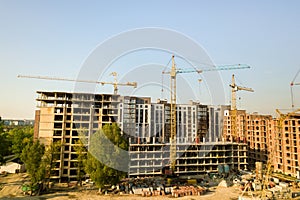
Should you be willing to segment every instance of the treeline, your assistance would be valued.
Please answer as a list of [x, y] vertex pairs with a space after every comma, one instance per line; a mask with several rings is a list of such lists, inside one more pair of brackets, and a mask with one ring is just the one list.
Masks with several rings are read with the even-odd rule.
[[33, 133], [34, 131], [32, 126], [19, 126], [14, 128], [7, 131], [5, 131], [3, 123], [0, 123], [0, 164], [4, 164], [5, 162], [5, 157], [13, 154], [18, 158], [20, 158], [23, 150], [26, 146], [32, 144], [33, 142]]
[[[78, 140], [74, 148], [77, 154], [77, 181], [81, 184], [83, 178], [87, 175], [92, 179], [96, 186], [100, 188], [108, 184], [117, 184], [122, 178], [126, 177], [126, 172], [124, 172], [128, 167], [128, 141], [121, 136], [121, 131], [117, 124], [113, 123], [112, 125], [106, 125], [91, 136], [87, 142], [84, 131], [78, 135], [82, 135], [82, 139]], [[14, 154], [24, 162], [26, 167], [27, 172], [30, 176], [31, 182], [30, 188], [39, 192], [43, 188], [49, 185], [52, 174], [56, 161], [60, 159], [62, 147], [64, 146], [64, 143], [58, 142], [53, 142], [49, 145], [45, 146], [38, 141], [33, 141], [33, 127], [24, 127], [13, 129], [8, 132], [4, 132], [2, 126], [0, 126], [0, 159], [2, 163], [5, 162], [3, 158], [7, 155]], [[87, 148], [88, 141], [90, 146]]]

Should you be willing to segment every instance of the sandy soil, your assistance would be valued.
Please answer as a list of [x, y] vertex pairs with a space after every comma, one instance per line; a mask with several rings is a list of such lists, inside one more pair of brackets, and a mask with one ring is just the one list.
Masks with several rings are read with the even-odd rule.
[[[96, 190], [65, 190], [67, 191], [62, 190], [54, 193], [31, 197], [22, 195], [21, 186], [23, 183], [28, 181], [28, 176], [25, 174], [11, 174], [4, 177], [0, 174], [0, 199], [9, 199], [24, 200], [28, 199], [33, 200], [45, 200], [43, 199], [60, 200], [76, 199], [85, 200], [95, 200], [99, 199], [110, 200], [108, 199], [117, 200], [148, 200], [152, 199], [156, 200], [171, 199], [173, 198], [169, 196], [143, 197], [135, 195], [98, 195]], [[238, 188], [236, 187], [222, 188], [224, 187], [216, 187], [214, 188], [210, 188], [211, 191], [201, 196], [187, 196], [178, 198], [178, 199], [189, 200], [201, 200], [219, 200], [217, 199], [226, 200], [230, 200], [237, 199], [240, 192]]]
[[19, 196], [22, 194], [21, 187], [23, 184], [29, 180], [28, 175], [23, 173], [19, 173], [21, 174], [14, 174], [4, 175], [0, 175], [0, 188], [2, 188], [0, 192], [0, 198], [7, 197], [12, 197]]
[[[65, 200], [69, 198], [90, 200], [94, 199], [98, 200], [102, 199], [107, 200], [111, 199], [114, 200], [144, 200], [148, 200], [152, 199], [156, 200], [171, 199], [175, 199], [170, 196], [147, 197], [144, 197], [132, 195], [118, 195], [114, 196], [110, 195], [98, 195], [94, 193], [96, 192], [80, 192], [82, 193], [74, 192], [70, 192], [69, 194], [68, 192], [68, 197], [63, 197], [62, 199], [62, 196], [50, 198], [53, 200], [65, 199]], [[217, 199], [225, 200], [229, 200], [238, 199], [238, 197], [239, 193], [237, 188], [236, 188], [230, 187], [232, 188], [217, 188], [216, 191], [210, 192], [202, 196], [187, 196], [178, 198], [176, 199], [189, 200], [219, 200]]]

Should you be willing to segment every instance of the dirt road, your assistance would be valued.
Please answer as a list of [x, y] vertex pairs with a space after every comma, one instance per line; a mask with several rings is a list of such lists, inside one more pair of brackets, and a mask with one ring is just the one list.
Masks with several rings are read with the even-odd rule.
[[[54, 193], [31, 197], [23, 195], [21, 189], [22, 184], [30, 179], [28, 177], [26, 174], [9, 174], [11, 175], [4, 176], [0, 175], [0, 200], [6, 199], [27, 200], [39, 200], [43, 199], [60, 200], [78, 199], [83, 200], [98, 200], [102, 199], [107, 200], [148, 200], [152, 199], [156, 200], [171, 199], [171, 196], [143, 197], [135, 195], [98, 195], [96, 190], [81, 190], [66, 191], [62, 190]], [[209, 189], [212, 190], [201, 196], [187, 196], [178, 198], [178, 199], [189, 200], [193, 199], [196, 200], [219, 200], [217, 199], [226, 200], [231, 200], [238, 199], [238, 195], [240, 194], [239, 189], [236, 187], [222, 188], [224, 187], [217, 187]]]

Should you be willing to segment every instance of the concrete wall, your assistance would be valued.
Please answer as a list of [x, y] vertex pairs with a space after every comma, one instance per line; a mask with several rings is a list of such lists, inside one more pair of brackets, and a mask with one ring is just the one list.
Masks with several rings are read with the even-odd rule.
[[40, 108], [40, 116], [39, 131], [38, 133], [40, 140], [41, 138], [40, 142], [46, 145], [49, 144], [52, 139], [53, 135], [54, 123], [54, 107], [44, 107]]

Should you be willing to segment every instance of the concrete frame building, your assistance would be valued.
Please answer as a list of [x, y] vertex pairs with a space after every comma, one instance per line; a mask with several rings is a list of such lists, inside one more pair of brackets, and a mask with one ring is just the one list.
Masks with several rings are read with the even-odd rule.
[[[278, 172], [296, 177], [300, 177], [300, 168], [298, 158], [300, 151], [300, 114], [295, 114], [288, 116], [280, 123], [278, 118], [274, 118], [270, 115], [261, 115], [257, 113], [248, 114], [244, 111], [239, 110], [237, 120], [237, 134], [239, 138], [239, 142], [247, 143], [248, 149], [248, 153], [249, 167], [254, 169], [255, 165], [255, 162], [262, 162], [266, 165], [269, 161], [274, 167], [274, 172]], [[231, 136], [231, 127], [230, 116], [225, 116], [224, 120], [224, 137], [228, 140]]]
[[234, 126], [233, 121], [231, 115], [232, 115], [229, 107], [229, 110], [226, 110], [224, 116], [224, 120], [223, 127], [224, 125], [223, 134], [223, 138], [225, 141], [240, 142], [245, 140], [246, 136], [246, 111], [244, 110], [237, 110], [237, 118], [236, 127], [237, 141], [233, 141], [232, 131], [232, 127]]
[[300, 114], [294, 114], [290, 116], [283, 120], [281, 127], [277, 119], [275, 123], [277, 128], [273, 142], [275, 147], [274, 149], [275, 151], [273, 155], [275, 155], [274, 160], [274, 171], [279, 172], [296, 177], [299, 177], [299, 173], [300, 169], [299, 162], [300, 144]]
[[[248, 151], [249, 165], [250, 168], [255, 168], [255, 162], [263, 162], [265, 165], [267, 162], [269, 157], [268, 156], [270, 149], [274, 143], [272, 143], [272, 137], [275, 130], [272, 116], [268, 115], [260, 115], [257, 113], [249, 114], [244, 110], [237, 110], [237, 122], [236, 127], [237, 141], [235, 142], [242, 143], [246, 143], [248, 147]], [[224, 117], [224, 131], [223, 136], [226, 141], [231, 141], [233, 137], [232, 136], [232, 128], [233, 124], [231, 116], [231, 111]]]
[[81, 133], [86, 135], [86, 138], [89, 142], [90, 135], [95, 132], [105, 124], [119, 121], [119, 111], [120, 95], [102, 94], [68, 93], [64, 92], [45, 92], [37, 91], [38, 95], [37, 99], [38, 105], [38, 110], [36, 111], [35, 138], [39, 139], [41, 143], [48, 145], [52, 142], [60, 142], [63, 144], [59, 158], [56, 162], [52, 178], [61, 181], [67, 181], [76, 179], [77, 175], [77, 169], [76, 165], [77, 161], [77, 154], [74, 147], [80, 138]]
[[255, 162], [260, 162], [267, 163], [269, 158], [270, 150], [271, 149], [273, 144], [272, 141], [273, 135], [275, 128], [273, 125], [273, 119], [271, 115], [260, 115], [256, 113], [252, 113], [254, 114], [247, 114], [246, 117], [246, 139], [248, 146], [249, 150], [248, 153], [249, 161], [249, 165], [253, 167], [255, 166]]
[[[247, 169], [247, 148], [246, 144], [242, 144], [227, 142], [220, 142], [216, 141], [221, 135], [217, 135], [223, 130], [223, 118], [224, 112], [230, 107], [226, 106], [207, 106], [192, 102], [190, 104], [176, 105], [177, 121], [177, 158], [175, 166], [176, 169], [174, 173], [178, 175], [197, 175], [204, 174], [208, 172], [218, 172], [218, 165], [228, 164], [233, 169]], [[165, 169], [169, 169], [170, 146], [169, 137], [164, 137], [163, 143], [154, 139], [149, 139], [143, 138], [143, 132], [139, 132], [138, 140], [130, 140], [130, 146], [129, 153], [130, 157], [129, 176], [133, 177], [140, 176], [146, 176], [163, 175]], [[161, 128], [164, 124], [161, 120], [170, 119], [170, 109], [169, 104], [158, 101], [157, 105], [152, 103], [151, 121], [153, 121], [152, 125]], [[139, 114], [137, 122], [144, 122], [145, 120]], [[162, 136], [165, 134], [157, 134], [154, 136]], [[214, 129], [209, 132], [209, 126]], [[146, 107], [139, 105], [140, 109]], [[167, 125], [170, 121], [165, 121]], [[210, 114], [213, 116], [211, 119]], [[161, 130], [166, 130], [162, 128]]]
[[[164, 168], [169, 164], [170, 112], [170, 105], [164, 99], [152, 104], [150, 97], [138, 97], [124, 96], [109, 94], [98, 94], [55, 92], [49, 92], [37, 91], [38, 110], [36, 112], [35, 135], [43, 144], [47, 145], [53, 142], [60, 141], [63, 145], [61, 149], [60, 156], [55, 165], [52, 178], [58, 181], [66, 181], [73, 180], [77, 178], [76, 170], [77, 154], [74, 148], [78, 140], [84, 135], [88, 141], [91, 135], [105, 124], [118, 123], [124, 136], [128, 137], [130, 143], [129, 154], [131, 158], [129, 168], [129, 176], [144, 176], [149, 175], [162, 174]], [[210, 111], [214, 113], [214, 117], [210, 119], [208, 106], [193, 102], [189, 104], [181, 104], [176, 106], [177, 120], [177, 149], [176, 174], [185, 175], [206, 173], [207, 170], [216, 172], [218, 164], [229, 164], [232, 168], [239, 169], [243, 169], [247, 168], [247, 161], [246, 148], [245, 144], [222, 142], [215, 142], [216, 138], [216, 132], [223, 130], [222, 117], [225, 107], [220, 107]], [[215, 129], [209, 132], [209, 125]], [[208, 142], [203, 138], [208, 138]]]
[[[202, 175], [208, 173], [208, 172], [217, 173], [219, 165], [228, 165], [231, 169], [242, 170], [246, 170], [248, 166], [247, 159], [247, 145], [245, 144], [228, 142], [203, 142], [199, 143], [181, 143], [177, 144], [177, 156], [174, 174], [184, 176]], [[132, 144], [131, 142], [129, 153], [130, 158], [129, 175], [130, 177], [145, 176], [157, 176], [165, 174], [164, 170], [169, 169], [170, 144], [159, 144], [155, 143], [151, 144]]]
[[222, 141], [224, 129], [225, 128], [223, 124], [224, 124], [224, 118], [228, 116], [229, 114], [230, 106], [228, 105], [221, 105], [219, 106], [208, 106], [209, 114], [208, 112], [209, 120], [209, 125], [208, 132], [209, 130], [208, 138], [205, 139], [205, 141], [210, 142]]

